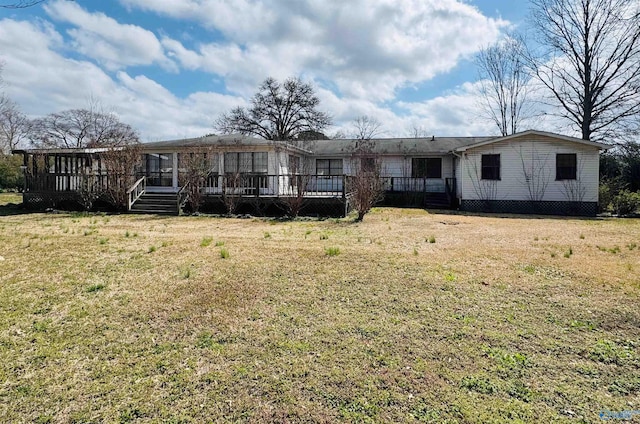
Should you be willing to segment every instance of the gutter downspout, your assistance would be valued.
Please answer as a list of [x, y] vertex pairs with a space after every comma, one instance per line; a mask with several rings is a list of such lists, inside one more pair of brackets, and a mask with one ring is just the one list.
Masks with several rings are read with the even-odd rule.
[[[463, 156], [458, 154], [453, 150], [452, 149], [451, 154], [459, 159], [460, 163], [460, 176], [456, 175], [456, 178], [460, 178], [461, 184], [460, 188], [460, 192], [458, 195], [459, 204], [461, 204], [462, 198], [462, 196], [464, 192], [464, 181], [463, 174], [464, 176], [463, 168], [464, 164], [463, 160]], [[454, 173], [455, 171], [455, 166], [454, 168]]]

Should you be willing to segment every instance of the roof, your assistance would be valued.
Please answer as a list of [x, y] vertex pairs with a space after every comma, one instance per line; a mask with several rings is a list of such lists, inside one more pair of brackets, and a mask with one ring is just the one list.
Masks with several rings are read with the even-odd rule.
[[525, 130], [527, 131], [520, 132], [510, 135], [500, 137], [496, 137], [473, 144], [459, 147], [453, 150], [460, 152], [498, 142], [507, 141], [522, 137], [534, 135], [537, 136], [541, 136], [553, 138], [559, 140], [571, 142], [597, 148], [601, 150], [606, 150], [612, 147], [602, 143], [589, 141], [574, 137], [567, 136], [549, 132], [534, 130]]
[[[548, 132], [533, 130], [528, 130], [507, 136], [457, 137], [397, 138], [383, 138], [366, 141], [354, 139], [348, 139], [275, 141], [235, 134], [218, 136], [212, 135], [201, 137], [143, 143], [141, 147], [147, 151], [155, 149], [179, 150], [181, 148], [190, 147], [257, 146], [275, 146], [317, 156], [345, 156], [355, 152], [366, 143], [363, 151], [381, 155], [443, 155], [453, 152], [460, 152], [498, 142], [507, 141], [531, 135], [548, 137], [558, 140], [567, 141], [605, 150], [612, 147], [604, 144]], [[94, 149], [34, 149], [16, 150], [12, 153], [32, 152], [37, 153], [97, 153], [108, 150], [108, 148], [96, 148]]]
[[342, 139], [307, 141], [302, 145], [308, 150], [319, 156], [342, 156], [356, 151], [363, 143], [367, 143], [366, 150], [374, 154], [389, 155], [405, 155], [412, 154], [435, 155], [446, 154], [460, 147], [476, 144], [490, 140], [496, 137], [430, 137], [426, 138], [389, 138], [373, 139], [369, 141], [365, 141], [354, 139]]
[[211, 147], [234, 146], [278, 146], [293, 149], [304, 150], [296, 143], [292, 143], [281, 141], [275, 141], [269, 140], [237, 134], [231, 134], [229, 135], [210, 135], [202, 137], [180, 139], [143, 143], [142, 148], [146, 150], [157, 149], [175, 149], [187, 147]]

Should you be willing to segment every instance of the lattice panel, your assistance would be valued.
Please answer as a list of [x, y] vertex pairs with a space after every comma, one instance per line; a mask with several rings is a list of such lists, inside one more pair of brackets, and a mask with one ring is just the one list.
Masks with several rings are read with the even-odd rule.
[[522, 214], [558, 215], [567, 216], [596, 216], [597, 212], [597, 203], [593, 202], [562, 202], [544, 201], [538, 202], [522, 201], [500, 200], [487, 201], [477, 200], [463, 200], [459, 208], [464, 211], [475, 212], [511, 213]]

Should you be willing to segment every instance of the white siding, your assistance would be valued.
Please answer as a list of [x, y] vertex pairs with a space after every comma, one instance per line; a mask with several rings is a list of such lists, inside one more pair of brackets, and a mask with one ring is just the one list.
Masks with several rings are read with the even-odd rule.
[[[541, 136], [529, 136], [490, 144], [464, 152], [459, 174], [461, 199], [468, 200], [525, 200], [598, 202], [599, 168], [599, 152], [597, 148]], [[577, 180], [556, 181], [556, 157], [557, 153], [575, 153], [577, 158]], [[500, 154], [500, 180], [493, 182], [481, 180], [481, 154]], [[525, 170], [533, 177], [527, 181]]]

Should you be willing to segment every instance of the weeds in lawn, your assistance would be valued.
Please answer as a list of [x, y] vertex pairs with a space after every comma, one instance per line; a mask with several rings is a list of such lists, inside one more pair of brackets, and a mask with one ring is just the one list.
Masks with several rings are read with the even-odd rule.
[[328, 235], [323, 233], [324, 234], [320, 234], [320, 240], [327, 240], [329, 238]]
[[150, 245], [147, 252], [150, 253], [156, 252], [157, 249], [156, 246], [152, 245], [151, 247]]
[[588, 321], [577, 320], [573, 320], [569, 323], [570, 328], [577, 329], [584, 329], [590, 331], [592, 331], [596, 329], [596, 325]]
[[483, 394], [489, 395], [495, 393], [498, 389], [496, 385], [486, 376], [482, 375], [469, 375], [471, 376], [466, 376], [461, 380], [460, 385], [461, 387], [470, 391], [474, 391]]
[[99, 243], [100, 245], [104, 245], [108, 242], [108, 238], [101, 238], [99, 239]]
[[91, 286], [87, 287], [86, 292], [91, 293], [100, 291], [105, 289], [106, 287], [106, 285], [102, 283], [96, 283], [98, 284], [89, 285]]
[[425, 241], [426, 241], [431, 244], [436, 243], [436, 239], [435, 236], [431, 235], [433, 236], [428, 237]]
[[183, 279], [188, 279], [190, 278], [192, 274], [192, 270], [190, 266], [184, 266], [179, 269], [180, 274], [180, 277]]
[[628, 250], [632, 251], [637, 248], [637, 244], [635, 243], [629, 243], [631, 244], [627, 244], [627, 246]]
[[596, 248], [603, 252], [607, 252], [613, 254], [621, 253], [620, 252], [620, 247], [618, 246], [617, 245], [612, 248], [608, 248], [603, 246], [596, 245]]
[[213, 242], [213, 238], [211, 237], [205, 237], [201, 240], [200, 245], [202, 247], [207, 247]]
[[610, 363], [619, 365], [623, 365], [625, 362], [638, 360], [638, 356], [634, 348], [628, 343], [621, 344], [610, 340], [599, 340], [589, 352], [589, 358], [595, 361], [605, 363]]
[[271, 234], [268, 232], [264, 232], [263, 238], [265, 239], [269, 239], [271, 238]]
[[230, 255], [228, 249], [224, 248], [223, 248], [221, 249], [220, 250], [220, 257], [223, 259], [225, 259], [229, 258]]
[[326, 249], [325, 247], [325, 252], [326, 256], [336, 256], [340, 254], [340, 249], [337, 247], [327, 247]]
[[215, 247], [221, 247], [225, 245], [225, 242], [223, 241], [218, 241], [215, 243]]

